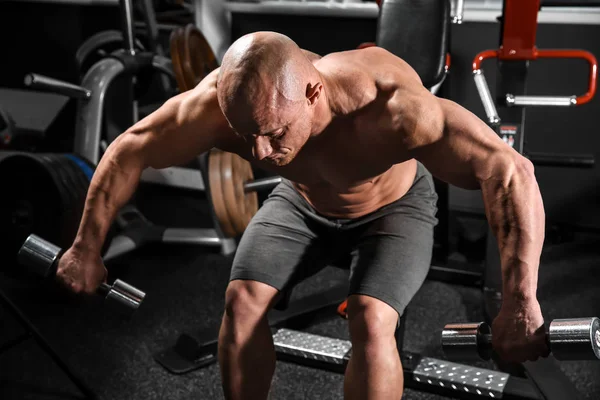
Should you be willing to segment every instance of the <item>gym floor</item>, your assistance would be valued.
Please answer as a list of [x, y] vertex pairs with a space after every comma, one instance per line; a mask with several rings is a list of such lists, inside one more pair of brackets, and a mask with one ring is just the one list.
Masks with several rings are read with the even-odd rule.
[[[75, 301], [49, 288], [17, 278], [18, 274], [2, 274], [0, 287], [36, 326], [72, 367], [93, 389], [101, 399], [223, 399], [217, 364], [179, 376], [170, 374], [153, 360], [153, 354], [173, 344], [181, 332], [195, 333], [218, 325], [223, 306], [223, 296], [232, 259], [203, 249], [165, 245], [148, 247], [117, 260], [108, 266], [111, 279], [120, 278], [146, 291], [147, 299], [132, 320], [123, 320], [107, 312], [98, 301]], [[572, 242], [545, 246], [540, 274], [539, 296], [546, 319], [600, 315], [600, 294], [597, 275], [598, 237], [579, 235]], [[481, 320], [481, 295], [478, 290], [429, 280], [418, 293], [409, 310], [405, 349], [438, 357], [443, 357], [439, 344], [442, 326], [448, 322]], [[83, 398], [78, 391], [33, 341], [26, 341], [2, 354], [0, 358], [0, 399], [70, 399]], [[278, 361], [272, 388], [272, 399], [342, 399], [343, 377], [337, 374]], [[561, 366], [586, 399], [600, 399], [600, 365], [596, 362], [571, 362], [562, 362]], [[343, 270], [328, 268], [296, 288], [294, 298], [300, 298], [343, 282], [347, 275]], [[333, 314], [329, 319], [317, 322], [308, 331], [347, 339], [346, 322]], [[0, 340], [3, 344], [23, 331], [20, 326], [2, 306], [0, 312]], [[436, 399], [443, 398], [406, 389], [404, 398]]]

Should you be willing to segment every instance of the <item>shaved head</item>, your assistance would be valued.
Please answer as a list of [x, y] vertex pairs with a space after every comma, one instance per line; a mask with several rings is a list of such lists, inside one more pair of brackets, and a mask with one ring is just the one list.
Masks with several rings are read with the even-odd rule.
[[[284, 35], [273, 32], [258, 32], [242, 36], [232, 44], [224, 56], [220, 69], [217, 84], [218, 101], [225, 116], [234, 130], [243, 137], [250, 137], [254, 135], [269, 135], [293, 124], [299, 119], [308, 117], [306, 114], [308, 102], [315, 85], [319, 84], [319, 75], [312, 63], [294, 41]], [[308, 139], [306, 131], [309, 127], [304, 126], [302, 130], [303, 142]]]
[[272, 32], [257, 32], [242, 37], [233, 43], [224, 56], [220, 70], [217, 86], [220, 105], [226, 114], [229, 109], [241, 107], [278, 109], [281, 106], [287, 106], [305, 99], [306, 93], [306, 83], [310, 76], [314, 74], [314, 68], [298, 46], [291, 39], [284, 35]]

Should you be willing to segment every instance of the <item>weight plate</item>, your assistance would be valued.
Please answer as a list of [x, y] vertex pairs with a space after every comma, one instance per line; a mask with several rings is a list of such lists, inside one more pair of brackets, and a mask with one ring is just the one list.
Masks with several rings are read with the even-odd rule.
[[180, 49], [180, 43], [183, 39], [183, 35], [184, 31], [182, 27], [178, 27], [172, 31], [170, 38], [170, 51], [173, 68], [179, 91], [183, 93], [189, 89], [185, 77], [182, 66], [182, 55]]
[[61, 194], [56, 186], [55, 179], [49, 171], [44, 162], [32, 155], [24, 153], [19, 153], [3, 158], [0, 164], [0, 185], [3, 189], [0, 201], [0, 252], [3, 260], [10, 264], [16, 265], [16, 257], [19, 249], [29, 235], [35, 233], [44, 238], [49, 238], [53, 237], [56, 227], [60, 226], [64, 204]]
[[187, 76], [187, 81], [194, 87], [211, 72], [219, 66], [214, 53], [208, 42], [200, 30], [194, 24], [188, 24], [185, 28], [183, 44], [183, 69]]
[[221, 229], [226, 237], [234, 237], [236, 233], [232, 225], [227, 206], [224, 198], [222, 184], [222, 173], [221, 164], [223, 156], [225, 152], [218, 150], [212, 150], [209, 155], [209, 163], [208, 170], [211, 198], [211, 200], [215, 214], [219, 222]]
[[560, 319], [554, 320], [550, 323], [548, 335], [551, 351], [554, 357], [558, 360], [595, 360], [600, 359], [600, 320], [596, 317], [588, 318]]
[[244, 184], [253, 180], [253, 173], [250, 165], [247, 161], [235, 154], [231, 153], [226, 153], [230, 155], [227, 167], [228, 171], [222, 174], [223, 181], [222, 185], [225, 198], [231, 220], [237, 236], [243, 234], [251, 219], [256, 213], [258, 209], [258, 197], [256, 191], [246, 193], [244, 189]]

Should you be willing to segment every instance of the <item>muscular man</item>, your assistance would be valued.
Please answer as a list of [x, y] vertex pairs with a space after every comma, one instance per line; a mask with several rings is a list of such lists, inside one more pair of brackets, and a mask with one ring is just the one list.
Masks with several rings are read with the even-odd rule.
[[285, 179], [271, 194], [245, 231], [234, 259], [219, 339], [219, 359], [225, 396], [229, 399], [266, 399], [275, 367], [275, 354], [266, 315], [280, 293], [329, 262], [343, 256], [350, 258], [349, 327], [353, 351], [346, 373], [344, 389], [346, 399], [399, 399], [403, 388], [402, 369], [394, 338], [399, 316], [425, 279], [431, 259], [436, 198], [430, 173], [451, 184], [464, 188], [481, 189], [488, 218], [501, 252], [504, 303], [493, 325], [495, 346], [501, 356], [510, 361], [533, 360], [548, 353], [541, 331], [543, 320], [536, 296], [538, 265], [544, 237], [544, 211], [532, 164], [503, 142], [484, 122], [452, 101], [436, 98], [423, 86], [417, 74], [405, 62], [380, 47], [336, 53], [321, 58], [303, 50], [284, 35], [262, 31], [239, 38], [228, 50], [219, 69], [210, 74], [195, 89], [170, 99], [160, 109], [131, 127], [109, 146], [97, 168], [88, 193], [84, 214], [75, 243], [61, 259], [57, 276], [75, 292], [93, 293], [107, 275], [99, 251], [115, 214], [132, 194], [145, 167], [161, 168], [181, 164], [214, 147], [241, 155], [258, 167], [276, 172]]

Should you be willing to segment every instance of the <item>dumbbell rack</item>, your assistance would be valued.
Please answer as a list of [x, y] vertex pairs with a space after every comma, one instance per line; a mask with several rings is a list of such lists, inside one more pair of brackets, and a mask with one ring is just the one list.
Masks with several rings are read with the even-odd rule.
[[98, 398], [92, 390], [69, 366], [58, 353], [35, 327], [32, 323], [6, 295], [0, 288], [0, 301], [19, 324], [25, 329], [25, 333], [18, 336], [1, 345], [0, 346], [0, 355], [18, 345], [29, 339], [34, 339], [39, 346], [65, 374], [73, 383], [87, 398], [92, 399]]

